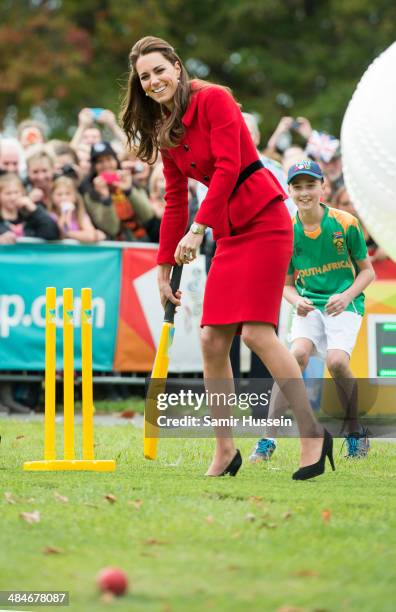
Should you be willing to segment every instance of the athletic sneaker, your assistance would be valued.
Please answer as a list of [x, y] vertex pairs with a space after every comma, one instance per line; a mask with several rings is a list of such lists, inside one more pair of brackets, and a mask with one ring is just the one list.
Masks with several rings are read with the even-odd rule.
[[248, 460], [252, 463], [262, 461], [266, 461], [270, 459], [276, 448], [276, 443], [274, 439], [266, 438], [259, 439], [254, 450], [250, 456]]
[[363, 428], [360, 433], [352, 433], [345, 437], [345, 442], [347, 446], [347, 453], [344, 458], [357, 458], [366, 457], [368, 453], [370, 448], [370, 444], [368, 436], [368, 430]]

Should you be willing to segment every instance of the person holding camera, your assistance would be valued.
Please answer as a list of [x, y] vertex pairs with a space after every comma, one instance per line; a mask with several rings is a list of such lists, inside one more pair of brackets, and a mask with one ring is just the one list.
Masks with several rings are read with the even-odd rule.
[[156, 215], [145, 190], [135, 186], [133, 180], [133, 173], [128, 169], [121, 169], [119, 160], [116, 153], [110, 144], [104, 141], [93, 146], [91, 150], [91, 158], [92, 168], [91, 172], [81, 185], [80, 189], [83, 195], [86, 208], [94, 225], [112, 239], [131, 241], [137, 241], [158, 242], [160, 221]]
[[79, 164], [79, 159], [76, 151], [66, 142], [58, 140], [53, 140], [47, 144], [54, 156], [54, 178], [57, 178], [61, 176], [65, 176], [72, 179], [78, 186], [85, 175], [85, 174]]
[[92, 146], [102, 141], [103, 137], [99, 126], [107, 127], [110, 132], [113, 136], [114, 140], [124, 145], [125, 143], [125, 135], [118, 125], [116, 118], [113, 112], [107, 109], [101, 108], [83, 108], [78, 115], [78, 127], [70, 143], [71, 148], [77, 149], [80, 144], [85, 144]]
[[293, 139], [292, 132], [293, 132], [303, 139], [304, 143], [308, 141], [312, 132], [312, 128], [309, 120], [303, 117], [294, 118], [290, 116], [283, 116], [280, 121], [274, 132], [267, 143], [267, 151], [272, 152], [279, 151], [283, 154], [292, 144]]
[[149, 164], [137, 159], [133, 152], [124, 152], [120, 157], [120, 163], [121, 169], [125, 170], [129, 170], [133, 177], [133, 183], [135, 187], [139, 189], [144, 189], [149, 195], [149, 181], [151, 176], [152, 168]]

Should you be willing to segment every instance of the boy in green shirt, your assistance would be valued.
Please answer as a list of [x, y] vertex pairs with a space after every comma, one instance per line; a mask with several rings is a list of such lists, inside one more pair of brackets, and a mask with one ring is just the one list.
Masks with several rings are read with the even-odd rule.
[[[321, 201], [323, 194], [323, 175], [320, 167], [316, 162], [304, 160], [290, 167], [288, 174], [289, 192], [298, 210], [294, 220], [294, 247], [283, 295], [295, 308], [291, 332], [291, 350], [304, 372], [311, 355], [317, 354], [325, 359], [327, 367], [336, 384], [339, 396], [345, 410], [347, 433], [346, 439], [348, 452], [347, 457], [367, 456], [369, 445], [367, 434], [358, 424], [356, 381], [349, 364], [364, 313], [364, 290], [376, 277], [368, 256], [363, 233], [357, 218], [350, 214], [324, 205]], [[259, 440], [250, 459], [254, 461], [269, 459], [276, 447], [274, 439], [269, 438]], [[278, 388], [273, 394], [270, 411], [272, 416], [283, 408]]]

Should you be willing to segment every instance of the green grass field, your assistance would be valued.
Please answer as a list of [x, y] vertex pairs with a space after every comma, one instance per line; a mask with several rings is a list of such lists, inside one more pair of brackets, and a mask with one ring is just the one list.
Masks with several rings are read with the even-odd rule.
[[[203, 478], [211, 453], [213, 440], [161, 440], [158, 462], [146, 462], [142, 457], [142, 432], [129, 425], [95, 428], [97, 458], [116, 458], [118, 470], [112, 474], [78, 473], [23, 473], [22, 461], [42, 458], [42, 423], [0, 419], [1, 531], [0, 590], [70, 590], [70, 611], [86, 612], [109, 609], [120, 611], [282, 611], [391, 611], [395, 610], [396, 524], [396, 445], [374, 441], [368, 460], [346, 461], [338, 454], [342, 442], [336, 442], [337, 470], [307, 483], [291, 481], [291, 474], [298, 464], [298, 442], [284, 439], [270, 464], [250, 465], [246, 460], [237, 478]], [[102, 601], [95, 584], [96, 572], [111, 564], [125, 569], [131, 582], [128, 596], [109, 602]], [[40, 521], [31, 525], [21, 518], [20, 513], [39, 511]], [[246, 458], [254, 440], [244, 439], [238, 444]]]

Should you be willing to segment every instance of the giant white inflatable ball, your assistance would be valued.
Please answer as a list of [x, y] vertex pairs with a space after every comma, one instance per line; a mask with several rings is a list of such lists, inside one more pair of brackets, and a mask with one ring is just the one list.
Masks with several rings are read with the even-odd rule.
[[396, 41], [376, 59], [372, 63], [362, 77], [347, 108], [343, 121], [341, 133], [341, 141], [344, 177], [347, 190], [354, 205], [363, 223], [377, 244], [383, 248], [396, 261]]

